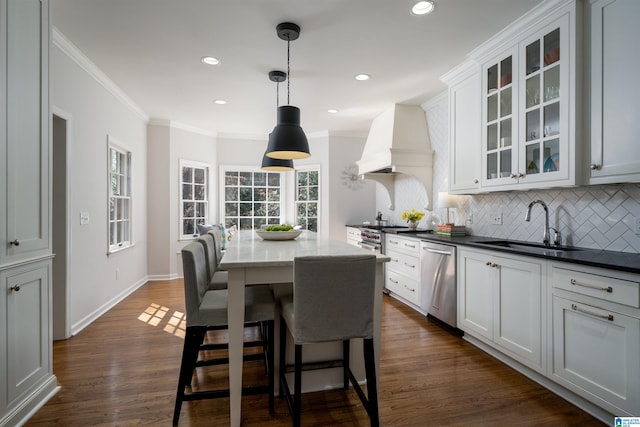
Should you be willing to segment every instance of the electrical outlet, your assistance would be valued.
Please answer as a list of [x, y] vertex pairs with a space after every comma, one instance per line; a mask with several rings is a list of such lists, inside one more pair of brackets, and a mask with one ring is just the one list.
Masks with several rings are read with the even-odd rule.
[[471, 212], [468, 216], [467, 221], [466, 219], [466, 224], [468, 225], [472, 225], [473, 223], [473, 215]]
[[503, 221], [502, 214], [502, 212], [495, 212], [490, 216], [490, 220], [491, 224], [496, 225], [502, 225]]
[[636, 217], [635, 220], [635, 233], [636, 235], [640, 235], [640, 217]]

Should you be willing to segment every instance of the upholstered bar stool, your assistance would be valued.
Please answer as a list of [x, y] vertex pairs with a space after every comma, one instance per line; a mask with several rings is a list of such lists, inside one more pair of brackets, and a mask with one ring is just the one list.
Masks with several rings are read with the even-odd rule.
[[228, 285], [228, 272], [219, 270], [218, 265], [220, 261], [216, 255], [216, 243], [213, 234], [209, 233], [202, 235], [197, 239], [204, 247], [206, 261], [207, 276], [209, 279], [209, 289], [215, 290], [216, 289], [226, 289]]
[[207, 234], [211, 235], [213, 237], [215, 248], [215, 253], [216, 261], [217, 265], [219, 265], [223, 256], [222, 251], [222, 240], [223, 238], [221, 229], [217, 226], [213, 226], [211, 230], [209, 230]]
[[[344, 389], [348, 389], [350, 381], [361, 400], [370, 418], [371, 426], [379, 426], [373, 333], [375, 285], [375, 255], [348, 255], [346, 256], [320, 256], [298, 257], [294, 259], [294, 272], [293, 295], [285, 295], [280, 299], [281, 309], [280, 336], [280, 394], [284, 392], [292, 412], [294, 427], [300, 426], [301, 418], [301, 388], [302, 371], [306, 369], [302, 362], [302, 347], [307, 344], [335, 341], [343, 341], [343, 358], [338, 361], [326, 362], [327, 367], [343, 366]], [[367, 396], [358, 383], [349, 366], [350, 339], [363, 337], [363, 344], [367, 389]], [[291, 367], [285, 364], [287, 329], [291, 333], [295, 347], [294, 378], [294, 392], [292, 397], [286, 377], [286, 373], [291, 371]], [[315, 363], [309, 368], [318, 369], [319, 365]]]
[[[173, 422], [174, 427], [178, 424], [182, 403], [184, 401], [198, 400], [229, 396], [229, 389], [224, 389], [190, 392], [185, 391], [190, 385], [196, 367], [228, 363], [228, 358], [220, 358], [209, 360], [198, 360], [199, 352], [207, 350], [227, 349], [227, 344], [202, 344], [208, 328], [227, 325], [227, 289], [210, 290], [207, 275], [206, 262], [203, 245], [199, 242], [191, 242], [182, 251], [187, 325], [175, 404]], [[243, 388], [243, 394], [254, 394], [268, 392], [270, 413], [274, 413], [274, 349], [273, 330], [275, 306], [271, 291], [265, 286], [250, 287], [245, 289], [245, 323], [267, 322], [269, 328], [267, 349], [268, 387], [259, 387]], [[246, 355], [243, 360], [262, 359], [262, 355]]]

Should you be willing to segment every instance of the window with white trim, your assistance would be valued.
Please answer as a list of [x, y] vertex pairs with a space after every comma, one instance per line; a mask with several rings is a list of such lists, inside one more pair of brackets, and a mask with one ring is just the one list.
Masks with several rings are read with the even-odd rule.
[[180, 165], [181, 171], [180, 175], [181, 201], [180, 219], [181, 223], [181, 238], [192, 238], [198, 235], [197, 225], [207, 224], [209, 208], [208, 200], [209, 186], [209, 166], [204, 163], [185, 160], [181, 160]]
[[296, 224], [301, 226], [305, 229], [316, 232], [318, 231], [319, 194], [319, 167], [311, 169], [296, 169], [296, 192], [295, 196], [296, 204]]
[[278, 172], [267, 172], [249, 169], [234, 168], [223, 170], [223, 187], [224, 203], [223, 222], [226, 228], [236, 225], [239, 230], [251, 230], [258, 229], [267, 224], [280, 224], [283, 217], [283, 175]]
[[131, 152], [119, 145], [111, 138], [109, 138], [108, 147], [109, 192], [108, 243], [109, 241], [108, 253], [113, 253], [131, 246], [133, 242], [132, 237], [132, 169]]

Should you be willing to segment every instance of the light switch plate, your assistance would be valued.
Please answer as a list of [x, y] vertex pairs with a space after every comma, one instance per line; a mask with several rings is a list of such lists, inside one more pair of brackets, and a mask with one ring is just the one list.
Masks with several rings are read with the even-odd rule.
[[635, 233], [636, 235], [640, 235], [640, 217], [636, 217], [635, 220]]
[[81, 212], [80, 215], [80, 225], [88, 225], [90, 221], [90, 217], [89, 212]]

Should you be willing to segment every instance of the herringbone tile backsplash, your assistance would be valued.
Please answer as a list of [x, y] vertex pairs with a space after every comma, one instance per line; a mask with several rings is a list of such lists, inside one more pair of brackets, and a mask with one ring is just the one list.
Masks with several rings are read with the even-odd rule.
[[[466, 225], [469, 234], [491, 237], [537, 242], [542, 240], [544, 221], [544, 211], [540, 205], [533, 206], [530, 223], [523, 221], [527, 206], [533, 200], [539, 199], [545, 202], [549, 208], [550, 226], [560, 230], [564, 244], [595, 249], [640, 253], [640, 236], [635, 234], [635, 218], [640, 218], [640, 184], [631, 184], [587, 186], [559, 189], [503, 192], [461, 197], [461, 207], [451, 211], [456, 223]], [[449, 187], [448, 100], [444, 94], [423, 106], [426, 111], [432, 147], [434, 152], [433, 198], [429, 197], [434, 214], [444, 218], [445, 211], [437, 207], [437, 195], [439, 191], [447, 191]], [[396, 178], [395, 210], [388, 209], [388, 195], [378, 187], [377, 194], [378, 209], [395, 224], [402, 224], [401, 215], [403, 209], [420, 208], [425, 206], [427, 198], [424, 190], [415, 179], [408, 177]], [[502, 213], [502, 225], [492, 225], [491, 217]]]

